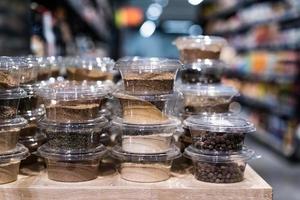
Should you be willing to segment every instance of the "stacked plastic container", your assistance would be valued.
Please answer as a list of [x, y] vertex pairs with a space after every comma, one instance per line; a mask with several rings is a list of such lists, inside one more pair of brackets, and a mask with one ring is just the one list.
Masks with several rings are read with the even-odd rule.
[[48, 142], [38, 149], [39, 154], [45, 159], [47, 166], [48, 178], [56, 181], [69, 182], [78, 182], [91, 180], [97, 178], [100, 161], [106, 152], [106, 147], [101, 142], [101, 138], [102, 132], [108, 127], [108, 121], [101, 113], [101, 107], [104, 102], [107, 95], [111, 88], [101, 82], [94, 82], [84, 81], [80, 82], [72, 81], [57, 81], [44, 83], [38, 88], [37, 92], [45, 107], [46, 113], [45, 117], [39, 122], [39, 129], [47, 136]]
[[26, 92], [20, 88], [20, 84], [25, 84], [29, 79], [30, 70], [27, 65], [26, 61], [20, 58], [0, 57], [0, 126], [0, 184], [8, 183], [17, 180], [17, 177], [21, 160], [22, 160], [29, 156], [28, 149], [21, 144], [18, 144], [18, 141], [21, 129], [27, 125], [27, 120], [17, 115], [18, 113], [19, 102], [21, 98], [26, 98]]
[[248, 121], [234, 114], [230, 113], [230, 105], [234, 96], [238, 96], [238, 91], [231, 87], [227, 86], [221, 84], [221, 79], [222, 71], [226, 66], [220, 59], [222, 48], [226, 45], [226, 41], [222, 38], [213, 36], [204, 36], [199, 36], [178, 37], [174, 43], [180, 51], [180, 58], [184, 65], [184, 69], [180, 72], [178, 81], [175, 86], [183, 93], [183, 100], [181, 112], [185, 133], [181, 138], [184, 149], [184, 156], [192, 160], [194, 164], [194, 174], [196, 179], [207, 182], [220, 183], [230, 183], [242, 181], [247, 161], [257, 157], [254, 151], [244, 146], [245, 135], [255, 131], [255, 127]]
[[158, 58], [126, 57], [118, 60], [115, 67], [120, 71], [124, 87], [112, 95], [120, 102], [120, 114], [113, 119], [112, 124], [114, 132], [119, 134], [119, 144], [112, 148], [112, 156], [120, 161], [119, 170], [122, 178], [129, 181], [138, 182], [157, 182], [166, 180], [170, 177], [170, 173], [172, 162], [181, 155], [180, 151], [174, 144], [175, 138], [179, 135], [181, 128], [181, 121], [175, 117], [175, 109], [178, 98], [178, 94], [174, 89], [174, 83], [177, 72], [181, 67], [181, 63], [177, 60]]

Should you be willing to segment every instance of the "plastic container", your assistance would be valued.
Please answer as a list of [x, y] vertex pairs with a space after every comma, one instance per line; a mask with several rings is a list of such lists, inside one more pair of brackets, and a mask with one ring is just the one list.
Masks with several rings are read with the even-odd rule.
[[49, 147], [63, 151], [81, 152], [95, 148], [101, 143], [101, 135], [103, 131], [108, 125], [108, 122], [105, 118], [101, 117], [84, 123], [72, 123], [74, 124], [66, 123], [58, 123], [53, 121], [49, 121], [46, 117], [39, 122], [39, 130], [47, 136], [48, 142]]
[[33, 111], [39, 107], [38, 98], [35, 91], [40, 86], [37, 84], [33, 84], [31, 85], [30, 84], [22, 86], [22, 88], [26, 93], [27, 95], [21, 98], [20, 99], [19, 107], [18, 109], [20, 114], [26, 114], [27, 112], [31, 113], [29, 112]]
[[233, 97], [239, 95], [238, 91], [232, 87], [227, 86], [219, 84], [207, 84], [203, 85], [193, 84], [182, 84], [178, 86], [178, 90], [182, 92], [184, 100], [182, 109], [184, 113], [188, 115], [192, 114], [207, 113], [225, 113], [229, 111], [229, 107]]
[[39, 66], [37, 61], [35, 57], [29, 56], [27, 57], [13, 57], [14, 61], [18, 64], [21, 75], [21, 79], [20, 84], [23, 85], [32, 84], [36, 83], [38, 74], [38, 70]]
[[85, 80], [90, 81], [96, 81], [113, 80], [116, 72], [117, 71], [113, 71], [114, 63], [114, 61], [110, 58], [106, 57], [100, 58], [101, 57], [98, 57], [94, 58], [77, 58], [77, 61], [73, 61], [73, 62], [72, 66], [67, 66], [66, 73], [67, 71], [67, 76], [68, 80], [72, 80], [81, 81]]
[[198, 59], [219, 59], [222, 49], [227, 43], [225, 39], [220, 37], [203, 35], [200, 35], [196, 36], [189, 36], [179, 37], [172, 43], [177, 46], [177, 47], [180, 52], [180, 60], [184, 63], [192, 63], [196, 61]]
[[19, 172], [20, 161], [26, 158], [29, 154], [28, 149], [23, 146], [24, 145], [18, 144], [15, 148], [10, 151], [0, 154], [0, 184], [4, 184], [16, 181], [18, 176]]
[[184, 65], [184, 68], [180, 71], [179, 75], [181, 82], [181, 83], [188, 84], [200, 84], [198, 83], [205, 84], [213, 84], [220, 83], [222, 74], [226, 64], [221, 61], [217, 60], [205, 59], [200, 59], [196, 61], [196, 62]]
[[58, 149], [53, 149], [46, 144], [45, 144], [38, 149], [38, 153], [45, 159], [47, 167], [48, 178], [55, 181], [64, 182], [80, 182], [92, 180], [97, 178], [100, 161], [106, 152], [106, 148], [102, 145], [98, 146], [97, 148], [90, 151], [86, 151], [79, 154], [71, 152], [69, 153], [62, 152]]
[[59, 68], [57, 65], [57, 61], [55, 57], [40, 57], [36, 58], [38, 62], [39, 66], [38, 73], [38, 81], [43, 81], [47, 80], [52, 77], [54, 77], [54, 78], [59, 76]]
[[24, 139], [31, 138], [35, 136], [37, 132], [38, 121], [43, 117], [45, 113], [44, 109], [40, 108], [33, 111], [27, 112], [27, 113], [22, 115], [28, 122], [26, 126], [22, 128], [21, 127], [20, 134], [20, 139]]
[[15, 118], [17, 114], [20, 100], [21, 98], [25, 98], [27, 95], [25, 91], [21, 89], [17, 88], [18, 89], [4, 90], [0, 90], [0, 121], [2, 120], [11, 119]]
[[131, 57], [126, 57], [118, 60], [115, 66], [120, 72], [124, 83], [125, 92], [129, 94], [133, 94], [137, 95], [146, 94], [152, 95], [163, 94], [168, 94], [173, 93], [173, 89], [175, 77], [178, 70], [182, 65], [179, 61], [174, 59], [158, 58], [153, 58]]
[[255, 132], [255, 127], [253, 124], [242, 118], [234, 115], [226, 114], [216, 114], [212, 115], [204, 115], [192, 116], [188, 118], [184, 121], [184, 126], [189, 129], [194, 147], [195, 147], [205, 153], [208, 152], [225, 153], [238, 151], [242, 149], [244, 142], [245, 134]]
[[158, 154], [135, 154], [122, 151], [122, 148], [119, 146], [115, 146], [111, 152], [113, 157], [121, 161], [119, 168], [119, 172], [122, 178], [128, 181], [144, 183], [148, 183], [164, 181], [170, 178], [171, 174], [171, 168], [173, 160], [181, 156], [180, 150], [174, 147], [174, 148], [167, 152]]
[[217, 183], [232, 183], [239, 182], [243, 181], [245, 169], [248, 161], [259, 157], [253, 150], [245, 148], [238, 152], [234, 154], [226, 155], [215, 155], [209, 154], [207, 155], [200, 152], [195, 148], [191, 146], [185, 149], [184, 156], [192, 160], [194, 167], [194, 176], [197, 180], [206, 182]]
[[121, 137], [121, 147], [124, 152], [135, 153], [153, 154], [154, 153], [163, 153], [169, 151], [173, 147], [175, 139], [174, 137], [179, 135], [182, 133], [181, 128], [181, 121], [175, 118], [170, 118], [166, 123], [153, 125], [130, 124], [125, 122], [120, 118], [115, 118], [112, 122], [112, 126], [116, 128], [119, 133], [120, 131]]
[[20, 82], [20, 76], [19, 66], [15, 63], [11, 57], [3, 56], [1, 56], [0, 59], [0, 91], [9, 89], [16, 88], [19, 86]]
[[37, 89], [38, 96], [42, 98], [46, 111], [46, 115], [48, 120], [65, 123], [79, 123], [94, 119], [100, 116], [100, 112], [103, 101], [107, 95], [109, 91], [110, 87], [109, 87], [101, 82], [88, 82], [62, 81], [58, 81], [54, 83], [44, 84]]
[[182, 98], [178, 93], [161, 95], [142, 96], [138, 96], [128, 95], [123, 92], [113, 93], [113, 96], [118, 99], [121, 106], [121, 111], [120, 115], [127, 123], [140, 124], [157, 124], [166, 122], [171, 115], [174, 116], [178, 115], [178, 112], [176, 112], [176, 106], [179, 105], [179, 98]]
[[16, 148], [17, 143], [18, 141], [21, 128], [22, 128], [27, 125], [27, 120], [21, 117], [16, 117], [16, 118], [8, 120], [1, 121], [0, 124], [0, 154], [13, 149]]

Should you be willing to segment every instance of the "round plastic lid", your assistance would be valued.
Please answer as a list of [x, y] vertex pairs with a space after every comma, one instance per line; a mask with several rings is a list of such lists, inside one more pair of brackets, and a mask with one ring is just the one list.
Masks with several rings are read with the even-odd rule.
[[115, 63], [114, 60], [108, 57], [83, 57], [85, 58], [80, 58], [80, 60], [76, 61], [79, 66], [77, 66], [89, 70], [96, 69], [103, 71], [112, 71]]
[[111, 153], [113, 157], [119, 160], [127, 162], [163, 162], [173, 160], [180, 157], [181, 155], [179, 148], [175, 146], [171, 149], [168, 151], [164, 153], [143, 154], [134, 153], [124, 152], [121, 147], [117, 145], [112, 148]]
[[223, 61], [210, 59], [198, 59], [198, 60], [192, 63], [185, 64], [183, 68], [186, 69], [191, 69], [199, 71], [210, 69], [213, 69], [222, 71], [226, 66], [226, 65]]
[[28, 150], [25, 146], [21, 144], [17, 144], [16, 148], [10, 151], [8, 151], [4, 153], [0, 154], [0, 163], [6, 163], [18, 161], [23, 160], [29, 156], [30, 155]]
[[12, 58], [13, 57], [4, 56], [0, 56], [0, 71], [5, 70], [15, 70], [19, 69], [18, 63], [15, 62]]
[[181, 69], [182, 65], [180, 61], [175, 59], [171, 59], [154, 57], [147, 58], [141, 57], [126, 57], [119, 59], [116, 63], [115, 68], [121, 70], [143, 70], [152, 72], [152, 70], [163, 71], [177, 71], [180, 67]]
[[261, 157], [257, 155], [254, 150], [244, 147], [241, 151], [233, 153], [227, 154], [217, 154], [213, 155], [213, 153], [211, 154], [203, 154], [202, 152], [191, 145], [190, 146], [186, 148], [183, 154], [186, 157], [192, 160], [196, 161], [214, 163], [228, 163], [238, 161], [248, 161], [252, 159], [258, 158]]
[[254, 125], [248, 121], [242, 118], [235, 115], [221, 114], [209, 114], [205, 115], [194, 115], [189, 117], [183, 122], [184, 126], [189, 128], [192, 129], [203, 131], [217, 132], [228, 133], [228, 134], [233, 133], [248, 133], [255, 132], [256, 130]]
[[235, 88], [228, 86], [227, 86], [220, 84], [182, 84], [178, 86], [178, 90], [184, 94], [188, 94], [196, 96], [200, 96], [217, 97], [227, 97], [231, 98], [240, 94], [239, 93]]
[[38, 154], [43, 157], [49, 159], [60, 160], [71, 161], [90, 160], [96, 159], [100, 158], [105, 155], [106, 151], [107, 151], [105, 146], [101, 144], [96, 148], [95, 149], [77, 152], [67, 151], [63, 151], [60, 149], [55, 149], [51, 148], [47, 143], [38, 148]]
[[37, 90], [37, 94], [42, 97], [47, 99], [68, 100], [87, 99], [91, 99], [102, 97], [108, 94], [110, 88], [105, 85], [100, 81], [95, 82], [87, 81], [78, 82], [76, 81], [57, 81], [53, 83], [44, 84], [44, 82]]
[[208, 46], [215, 46], [219, 49], [216, 50], [218, 50], [227, 44], [226, 40], [224, 38], [215, 36], [200, 35], [196, 36], [189, 36], [179, 37], [172, 43], [177, 46], [178, 49], [195, 48], [199, 48], [204, 49]]
[[41, 119], [44, 115], [45, 114], [45, 110], [42, 108], [38, 108], [32, 111], [28, 111], [25, 113], [21, 115], [26, 119], [30, 121], [37, 120]]
[[27, 95], [26, 91], [20, 88], [15, 88], [17, 89], [12, 89], [8, 90], [0, 91], [0, 99], [18, 99], [27, 97]]
[[12, 119], [2, 120], [0, 122], [0, 129], [15, 128], [22, 128], [26, 126], [28, 122], [27, 121], [27, 120], [22, 117], [18, 116]]

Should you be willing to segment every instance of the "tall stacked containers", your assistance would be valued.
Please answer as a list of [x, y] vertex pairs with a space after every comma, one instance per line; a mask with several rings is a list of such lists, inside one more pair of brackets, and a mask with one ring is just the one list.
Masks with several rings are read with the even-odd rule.
[[113, 119], [112, 124], [115, 132], [120, 134], [120, 144], [112, 148], [112, 156], [120, 160], [119, 171], [123, 179], [135, 182], [157, 182], [167, 180], [170, 176], [172, 161], [181, 155], [180, 151], [174, 144], [174, 139], [180, 132], [181, 122], [175, 116], [174, 108], [178, 99], [178, 94], [174, 89], [174, 83], [177, 72], [181, 67], [181, 63], [177, 60], [162, 58], [125, 57], [118, 60], [115, 67], [120, 71], [123, 82], [123, 88], [113, 94], [120, 104], [120, 114]]

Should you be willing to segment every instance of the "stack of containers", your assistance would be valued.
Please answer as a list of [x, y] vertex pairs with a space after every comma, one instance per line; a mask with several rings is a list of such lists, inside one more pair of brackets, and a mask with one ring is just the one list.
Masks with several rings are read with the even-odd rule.
[[180, 58], [184, 64], [184, 70], [181, 71], [176, 87], [183, 93], [183, 103], [181, 111], [185, 133], [182, 138], [182, 142], [184, 147], [184, 155], [193, 161], [194, 165], [194, 174], [196, 179], [207, 182], [220, 183], [229, 183], [238, 182], [243, 180], [246, 162], [256, 157], [256, 155], [254, 151], [243, 146], [246, 133], [250, 133], [255, 131], [255, 127], [248, 121], [236, 115], [230, 114], [229, 107], [233, 97], [238, 95], [238, 91], [233, 88], [221, 84], [221, 77], [222, 71], [225, 65], [220, 59], [221, 50], [226, 44], [225, 39], [213, 36], [189, 36], [187, 37], [179, 37], [174, 42], [180, 52]]
[[80, 82], [72, 81], [53, 81], [40, 86], [37, 91], [38, 95], [42, 100], [46, 110], [46, 115], [39, 123], [39, 128], [47, 137], [48, 141], [38, 149], [39, 154], [45, 159], [48, 171], [48, 178], [56, 181], [69, 182], [78, 182], [91, 180], [97, 178], [98, 174], [98, 169], [100, 162], [106, 151], [105, 147], [101, 142], [102, 131], [106, 129], [108, 123], [107, 119], [103, 117], [100, 111], [103, 102], [107, 95], [110, 88], [100, 82], [94, 82], [84, 81]]
[[27, 80], [27, 70], [22, 59], [18, 58], [4, 57], [0, 57], [0, 126], [0, 184], [8, 183], [17, 180], [17, 176], [19, 171], [20, 162], [24, 159], [29, 156], [28, 149], [21, 144], [17, 144], [21, 128], [25, 127], [27, 123], [26, 119], [23, 118], [17, 115], [18, 111], [19, 101], [22, 98], [26, 97], [26, 92], [19, 87], [20, 83], [22, 83]]
[[114, 131], [120, 134], [119, 144], [112, 148], [112, 156], [120, 161], [119, 171], [123, 179], [135, 182], [157, 182], [167, 180], [170, 176], [172, 161], [181, 155], [180, 151], [174, 144], [174, 138], [180, 133], [181, 121], [175, 117], [174, 108], [178, 99], [178, 94], [174, 90], [174, 82], [178, 69], [181, 68], [181, 63], [177, 60], [157, 58], [125, 57], [117, 61], [116, 68], [120, 71], [122, 78], [124, 87], [112, 95], [120, 101], [120, 114], [113, 119], [112, 124]]

